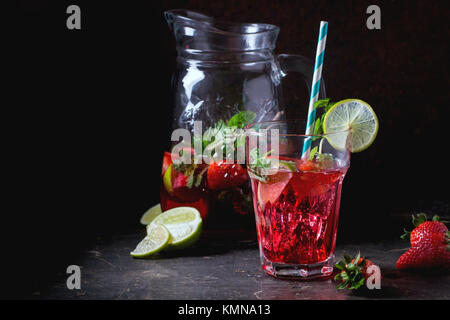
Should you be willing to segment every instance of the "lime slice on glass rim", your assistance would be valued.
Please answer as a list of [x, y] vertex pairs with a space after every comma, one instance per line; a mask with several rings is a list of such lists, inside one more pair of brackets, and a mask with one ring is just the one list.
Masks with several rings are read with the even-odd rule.
[[140, 223], [144, 225], [149, 225], [158, 215], [162, 213], [162, 210], [160, 205], [158, 202], [158, 204], [152, 207], [145, 212], [140, 219]]
[[[323, 129], [325, 134], [336, 132], [341, 132], [350, 129], [352, 135], [351, 137], [352, 141], [350, 151], [354, 153], [362, 151], [369, 147], [374, 141], [378, 131], [379, 126], [377, 116], [369, 104], [359, 99], [345, 99], [334, 104], [331, 108], [325, 115], [323, 125]], [[331, 146], [338, 150], [345, 150], [346, 148], [347, 134], [338, 134], [332, 135], [328, 135], [327, 139]]]
[[132, 257], [139, 258], [143, 258], [154, 254], [160, 251], [167, 246], [171, 237], [169, 231], [165, 226], [161, 225], [153, 225], [149, 228], [147, 228], [147, 235], [137, 246], [130, 254]]
[[166, 249], [180, 249], [185, 248], [195, 243], [199, 239], [202, 228], [202, 219], [198, 210], [192, 207], [177, 207], [166, 211], [157, 216], [147, 228], [147, 234], [151, 231], [152, 226], [157, 225], [162, 225], [167, 228], [171, 236]]

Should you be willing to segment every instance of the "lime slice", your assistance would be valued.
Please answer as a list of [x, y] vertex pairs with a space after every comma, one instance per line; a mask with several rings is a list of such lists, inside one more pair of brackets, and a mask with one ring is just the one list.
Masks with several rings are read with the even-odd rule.
[[165, 172], [163, 176], [163, 184], [167, 192], [172, 193], [173, 191], [171, 179], [172, 177], [171, 171], [172, 173], [172, 164], [170, 164]]
[[372, 144], [377, 134], [379, 125], [377, 117], [370, 105], [361, 100], [355, 99], [347, 99], [336, 103], [325, 115], [323, 126], [324, 133], [327, 134], [338, 132], [327, 136], [327, 139], [331, 146], [338, 150], [345, 150], [346, 146], [347, 136], [346, 132], [338, 133], [350, 129], [352, 142], [351, 145], [351, 152], [359, 152], [364, 150]]
[[144, 225], [148, 225], [162, 212], [160, 204], [157, 204], [146, 211], [142, 216], [140, 220], [140, 223]]
[[147, 228], [147, 235], [137, 246], [130, 254], [132, 257], [139, 258], [143, 258], [149, 256], [158, 252], [162, 250], [168, 243], [170, 239], [170, 234], [168, 230], [165, 226], [161, 225], [153, 225], [149, 228]]
[[277, 173], [269, 176], [267, 182], [259, 182], [257, 192], [258, 200], [258, 204], [262, 210], [268, 202], [273, 203], [275, 202], [283, 191], [286, 186], [289, 182], [295, 169], [295, 164], [288, 162], [280, 161], [278, 171]]
[[202, 226], [202, 220], [199, 211], [192, 207], [178, 207], [165, 211], [154, 219], [151, 224], [147, 226], [147, 231], [154, 225], [163, 225], [170, 231], [171, 238], [167, 247], [169, 249], [179, 249], [187, 247], [196, 242], [200, 237]]

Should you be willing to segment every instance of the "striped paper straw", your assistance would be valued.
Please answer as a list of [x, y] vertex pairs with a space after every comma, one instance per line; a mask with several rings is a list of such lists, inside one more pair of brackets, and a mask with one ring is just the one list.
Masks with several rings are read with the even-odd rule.
[[[314, 108], [314, 104], [318, 99], [320, 89], [320, 85], [322, 70], [327, 34], [328, 22], [322, 20], [320, 24], [320, 29], [316, 53], [315, 64], [309, 105], [308, 112], [307, 125], [305, 134], [308, 135], [312, 134], [314, 130], [315, 119], [316, 115], [316, 111]], [[307, 138], [304, 142], [302, 156], [303, 159], [308, 158], [309, 156], [311, 145], [311, 139]]]

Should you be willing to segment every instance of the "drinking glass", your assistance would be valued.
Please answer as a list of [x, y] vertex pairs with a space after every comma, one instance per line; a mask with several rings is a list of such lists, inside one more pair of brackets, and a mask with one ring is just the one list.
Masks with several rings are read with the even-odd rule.
[[260, 256], [262, 267], [265, 272], [274, 277], [304, 279], [329, 277], [333, 270], [342, 183], [350, 164], [350, 151], [351, 135], [349, 131], [312, 135], [305, 135], [306, 120], [286, 120], [255, 123], [247, 127], [247, 167], [251, 182]]

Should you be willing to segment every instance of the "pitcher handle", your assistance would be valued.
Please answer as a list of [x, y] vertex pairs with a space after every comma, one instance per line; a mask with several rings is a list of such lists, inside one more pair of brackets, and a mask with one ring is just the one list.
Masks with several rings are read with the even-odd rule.
[[[276, 58], [277, 63], [282, 77], [287, 76], [289, 72], [293, 72], [300, 73], [304, 79], [306, 83], [309, 93], [311, 93], [311, 86], [313, 77], [314, 69], [314, 61], [306, 57], [300, 55], [286, 54], [279, 54]], [[326, 97], [325, 85], [323, 79], [321, 79], [320, 84], [319, 99]]]

